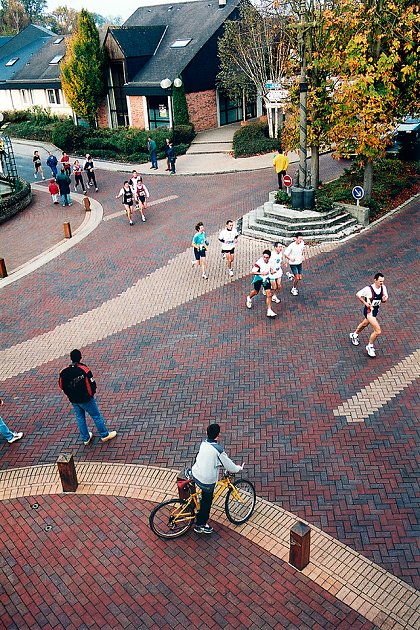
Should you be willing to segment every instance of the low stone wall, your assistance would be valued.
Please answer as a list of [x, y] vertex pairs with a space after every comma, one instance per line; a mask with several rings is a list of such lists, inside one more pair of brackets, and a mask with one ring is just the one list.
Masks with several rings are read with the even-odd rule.
[[340, 202], [333, 205], [338, 208], [339, 208], [348, 213], [356, 219], [358, 223], [364, 226], [369, 226], [369, 208], [362, 206], [357, 206]]
[[30, 184], [21, 178], [19, 178], [22, 184], [22, 189], [19, 191], [0, 201], [0, 224], [6, 221], [28, 206], [32, 199], [32, 192]]

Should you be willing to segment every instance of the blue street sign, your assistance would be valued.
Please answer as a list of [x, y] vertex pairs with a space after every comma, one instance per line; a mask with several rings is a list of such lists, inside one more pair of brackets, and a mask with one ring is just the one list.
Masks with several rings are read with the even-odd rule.
[[355, 186], [352, 190], [352, 195], [354, 199], [359, 200], [363, 198], [364, 196], [364, 191], [363, 187], [359, 186]]

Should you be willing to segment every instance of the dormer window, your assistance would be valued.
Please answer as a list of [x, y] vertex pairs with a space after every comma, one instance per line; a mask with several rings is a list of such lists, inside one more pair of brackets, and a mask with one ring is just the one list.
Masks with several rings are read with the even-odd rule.
[[62, 59], [64, 55], [62, 54], [58, 55], [56, 55], [49, 63], [49, 65], [53, 65], [58, 64], [61, 59]]
[[17, 56], [16, 58], [12, 58], [4, 65], [7, 66], [12, 66], [17, 62], [19, 58]]
[[185, 47], [192, 41], [191, 38], [189, 39], [182, 39], [176, 40], [171, 44], [171, 48], [181, 48]]
[[64, 37], [59, 37], [52, 43], [56, 45], [57, 45], [61, 43], [63, 41]]

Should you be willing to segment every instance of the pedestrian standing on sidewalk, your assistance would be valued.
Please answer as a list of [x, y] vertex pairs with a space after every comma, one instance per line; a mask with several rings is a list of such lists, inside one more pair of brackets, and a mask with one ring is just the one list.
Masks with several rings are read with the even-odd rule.
[[291, 272], [294, 277], [292, 289], [290, 291], [292, 295], [296, 296], [300, 293], [297, 287], [298, 283], [302, 280], [302, 265], [304, 258], [304, 250], [305, 244], [302, 237], [302, 233], [296, 233], [294, 242], [290, 243], [284, 251], [284, 257], [289, 261]]
[[124, 181], [123, 186], [116, 197], [116, 199], [122, 198], [122, 203], [125, 209], [127, 217], [129, 221], [129, 225], [131, 226], [133, 225], [132, 216], [133, 201], [134, 201], [133, 191], [128, 181]]
[[384, 284], [384, 275], [379, 272], [374, 275], [374, 284], [365, 287], [355, 294], [364, 306], [363, 312], [364, 318], [354, 332], [350, 333], [350, 339], [352, 344], [356, 346], [360, 344], [359, 333], [365, 328], [371, 324], [373, 330], [370, 336], [368, 345], [366, 346], [366, 350], [369, 357], [376, 358], [376, 352], [374, 346], [375, 339], [381, 334], [381, 329], [377, 320], [377, 316], [380, 305], [388, 300], [388, 294], [386, 286]]
[[50, 180], [48, 189], [52, 198], [54, 205], [58, 204], [59, 187], [56, 182], [55, 178], [50, 179]]
[[146, 218], [144, 212], [147, 206], [147, 199], [150, 197], [148, 189], [143, 182], [142, 178], [140, 175], [137, 179], [136, 190], [136, 209], [139, 209], [142, 217], [142, 221], [145, 222]]
[[75, 160], [73, 166], [73, 173], [75, 178], [74, 187], [74, 192], [77, 192], [77, 188], [79, 184], [80, 185], [82, 189], [83, 194], [86, 194], [86, 190], [83, 179], [82, 168], [78, 160]]
[[170, 163], [168, 157], [169, 146], [170, 142], [169, 138], [166, 138], [165, 143], [165, 149], [164, 149], [167, 166], [166, 171], [171, 171], [171, 168]]
[[148, 144], [147, 146], [150, 157], [151, 163], [151, 169], [158, 169], [157, 156], [157, 147], [156, 143], [152, 138], [150, 135], [148, 138]]
[[39, 152], [35, 150], [34, 153], [33, 157], [34, 171], [34, 178], [37, 179], [38, 171], [41, 175], [42, 180], [46, 180], [43, 174], [42, 164], [41, 159], [39, 155]]
[[57, 167], [58, 161], [55, 155], [50, 151], [46, 162], [48, 167], [50, 168], [52, 175], [55, 178], [57, 175], [57, 171], [58, 173]]
[[195, 482], [202, 491], [200, 508], [196, 516], [194, 531], [199, 534], [209, 534], [213, 533], [213, 528], [207, 522], [210, 513], [214, 492], [215, 486], [218, 480], [219, 473], [219, 469], [222, 468], [232, 473], [236, 473], [243, 470], [244, 464], [240, 465], [236, 465], [228, 456], [221, 445], [216, 442], [220, 434], [220, 424], [212, 424], [207, 427], [207, 439], [201, 443], [195, 462], [192, 467], [192, 475]]
[[275, 242], [273, 251], [271, 252], [270, 263], [271, 268], [272, 272], [269, 277], [271, 282], [272, 296], [272, 301], [276, 303], [280, 303], [280, 300], [277, 294], [280, 292], [281, 286], [281, 282], [283, 273], [282, 268], [282, 244], [279, 242]]
[[88, 430], [86, 419], [86, 412], [91, 416], [98, 430], [102, 442], [106, 442], [116, 437], [117, 431], [108, 431], [103, 418], [98, 407], [94, 396], [96, 392], [97, 387], [91, 371], [85, 364], [81, 363], [82, 356], [80, 350], [74, 349], [70, 354], [71, 364], [60, 372], [59, 381], [59, 386], [69, 399], [73, 406], [76, 416], [80, 433], [85, 446], [89, 445], [93, 438], [93, 433]]
[[270, 263], [271, 254], [270, 250], [264, 250], [261, 258], [256, 261], [252, 269], [252, 273], [255, 274], [252, 281], [253, 288], [246, 299], [246, 305], [248, 309], [252, 309], [252, 300], [259, 292], [262, 287], [265, 292], [267, 309], [267, 317], [275, 317], [276, 313], [272, 309], [272, 297], [271, 284], [269, 276], [272, 271]]
[[235, 248], [239, 234], [237, 230], [234, 226], [233, 221], [229, 219], [226, 223], [225, 227], [220, 233], [218, 239], [222, 244], [222, 255], [225, 259], [227, 264], [229, 276], [233, 277], [234, 274], [233, 269], [233, 264], [234, 258]]
[[195, 259], [192, 264], [194, 266], [198, 265], [201, 269], [203, 279], [208, 279], [208, 275], [206, 273], [206, 251], [208, 247], [209, 243], [206, 236], [203, 223], [199, 222], [195, 227], [196, 233], [193, 238], [192, 243], [194, 254]]
[[66, 152], [64, 150], [62, 153], [62, 157], [60, 161], [63, 168], [64, 168], [66, 175], [70, 176], [71, 172], [70, 159]]
[[276, 170], [278, 181], [278, 187], [281, 191], [283, 184], [282, 178], [286, 173], [289, 163], [289, 161], [286, 155], [279, 147], [279, 153], [274, 157], [273, 162], [273, 166]]
[[172, 142], [170, 142], [169, 147], [167, 152], [167, 156], [169, 163], [171, 175], [176, 173], [175, 167], [176, 161], [176, 155], [174, 147]]
[[70, 191], [70, 187], [71, 179], [66, 173], [64, 168], [61, 168], [61, 172], [57, 176], [56, 181], [59, 187], [60, 194], [61, 196], [62, 206], [70, 206], [71, 204]]
[[96, 180], [93, 160], [90, 154], [86, 154], [86, 158], [83, 169], [86, 171], [88, 179], [88, 185], [89, 187], [93, 186], [95, 187], [95, 191], [98, 192], [98, 188]]
[[[10, 444], [21, 439], [25, 433], [22, 432], [12, 432], [3, 420], [0, 415], [0, 433], [7, 441]], [[0, 407], [4, 405], [4, 401], [0, 397]]]

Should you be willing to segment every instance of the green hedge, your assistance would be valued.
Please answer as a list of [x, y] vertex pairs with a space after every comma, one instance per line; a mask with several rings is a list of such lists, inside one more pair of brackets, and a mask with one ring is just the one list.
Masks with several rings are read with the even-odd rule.
[[[81, 154], [90, 153], [95, 157], [110, 160], [116, 160], [141, 163], [146, 162], [149, 158], [147, 147], [149, 134], [156, 141], [159, 158], [163, 158], [167, 136], [172, 139], [172, 130], [165, 127], [150, 131], [133, 128], [103, 129], [90, 129], [84, 126], [75, 126], [71, 119], [54, 121], [31, 117], [31, 120], [26, 120], [22, 122], [10, 123], [8, 130], [8, 135], [34, 140], [51, 142], [61, 149], [74, 154]], [[176, 155], [181, 155], [185, 153], [195, 135], [193, 125], [178, 125], [176, 129]]]
[[233, 151], [235, 157], [245, 157], [254, 155], [267, 153], [278, 150], [279, 146], [279, 139], [275, 139], [269, 138], [268, 131], [268, 126], [266, 123], [258, 122], [245, 125], [235, 132], [233, 140]]

